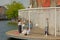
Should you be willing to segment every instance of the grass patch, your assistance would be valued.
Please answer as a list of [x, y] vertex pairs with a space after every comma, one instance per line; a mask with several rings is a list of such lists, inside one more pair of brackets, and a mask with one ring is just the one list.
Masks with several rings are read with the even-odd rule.
[[9, 21], [8, 24], [8, 25], [19, 26], [17, 25], [18, 23], [17, 22], [13, 22]]
[[19, 23], [15, 22], [9, 21], [7, 22], [7, 26], [13, 28], [14, 29], [18, 29], [18, 25], [17, 24]]

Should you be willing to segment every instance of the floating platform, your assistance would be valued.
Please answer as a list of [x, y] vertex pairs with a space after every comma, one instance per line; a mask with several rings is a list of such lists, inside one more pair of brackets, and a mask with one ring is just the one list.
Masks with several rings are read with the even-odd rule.
[[39, 28], [35, 28], [33, 29], [32, 29], [30, 34], [29, 35], [25, 35], [19, 34], [18, 30], [11, 30], [7, 32], [6, 33], [7, 36], [9, 37], [21, 39], [29, 39], [40, 40], [40, 39], [45, 40], [60, 40], [60, 36], [56, 36], [56, 37], [52, 35], [47, 35], [49, 36], [44, 35], [43, 31], [44, 32], [45, 31]]

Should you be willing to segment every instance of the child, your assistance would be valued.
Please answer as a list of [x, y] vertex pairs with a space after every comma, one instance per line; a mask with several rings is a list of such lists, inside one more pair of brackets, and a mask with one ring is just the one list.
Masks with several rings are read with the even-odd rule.
[[26, 30], [26, 31], [25, 35], [29, 35], [30, 31], [28, 27]]
[[25, 23], [23, 21], [22, 24], [22, 32], [24, 28], [25, 27]]
[[47, 20], [45, 30], [45, 35], [49, 35], [48, 29], [49, 31], [48, 27], [49, 28], [48, 18], [46, 18], [46, 22]]

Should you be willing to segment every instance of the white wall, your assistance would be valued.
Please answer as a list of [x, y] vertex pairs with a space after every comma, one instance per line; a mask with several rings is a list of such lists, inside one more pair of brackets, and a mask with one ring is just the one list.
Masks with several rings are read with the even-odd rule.
[[[38, 27], [42, 28], [42, 29], [45, 29], [46, 26], [46, 18], [48, 18], [48, 21], [49, 21], [49, 33], [54, 35], [55, 34], [55, 22], [57, 26], [56, 27], [57, 29], [56, 31], [58, 30], [58, 27], [60, 29], [60, 27], [59, 27], [60, 25], [59, 24], [60, 24], [60, 14], [59, 13], [60, 13], [60, 9], [58, 7], [56, 11], [58, 12], [56, 13], [57, 15], [55, 15], [55, 8], [48, 8], [48, 9], [28, 9], [28, 10], [26, 9], [25, 10], [19, 10], [19, 13], [20, 15], [18, 15], [27, 19], [29, 19], [29, 16], [28, 15], [30, 13], [30, 19], [31, 19], [31, 21], [33, 22], [34, 26], [35, 27], [35, 24], [38, 24]], [[60, 35], [60, 32], [57, 32], [57, 34], [59, 34]], [[55, 17], [56, 17], [56, 21], [55, 21]], [[57, 10], [58, 10], [58, 11]]]

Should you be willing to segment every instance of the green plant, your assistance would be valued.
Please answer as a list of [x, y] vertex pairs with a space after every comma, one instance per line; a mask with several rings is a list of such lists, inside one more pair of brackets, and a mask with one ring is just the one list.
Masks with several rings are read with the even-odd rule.
[[8, 19], [17, 19], [18, 15], [18, 10], [20, 9], [24, 9], [26, 7], [22, 6], [24, 5], [19, 2], [14, 1], [10, 4], [6, 5], [7, 8], [6, 13]]

